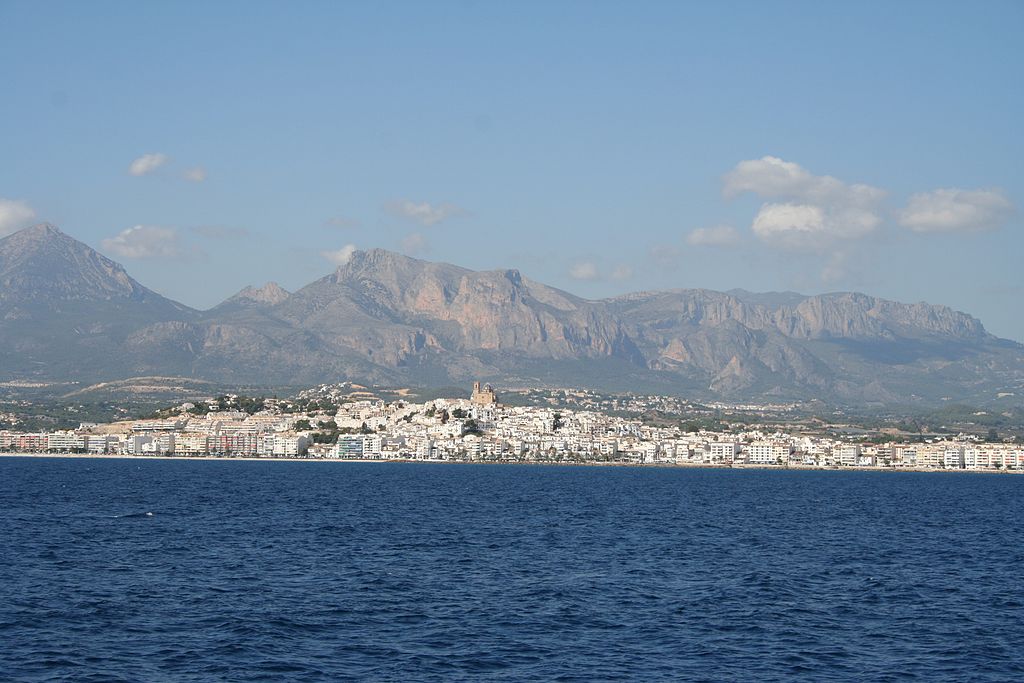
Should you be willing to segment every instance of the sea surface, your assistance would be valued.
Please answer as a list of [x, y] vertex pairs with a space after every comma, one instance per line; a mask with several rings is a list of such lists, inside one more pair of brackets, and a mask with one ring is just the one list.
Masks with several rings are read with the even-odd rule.
[[1024, 681], [1024, 477], [1008, 475], [410, 464], [377, 464], [0, 457], [0, 681], [602, 681]]

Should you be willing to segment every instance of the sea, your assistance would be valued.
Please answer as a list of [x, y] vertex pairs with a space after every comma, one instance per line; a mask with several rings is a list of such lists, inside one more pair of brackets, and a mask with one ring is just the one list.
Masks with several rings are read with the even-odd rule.
[[2, 457], [0, 461], [0, 681], [16, 681], [1003, 681], [1024, 681], [1024, 477], [996, 474], [609, 467]]

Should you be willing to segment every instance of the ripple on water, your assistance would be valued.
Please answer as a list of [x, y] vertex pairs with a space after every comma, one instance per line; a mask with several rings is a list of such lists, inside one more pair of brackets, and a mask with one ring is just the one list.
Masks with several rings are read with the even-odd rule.
[[541, 467], [375, 466], [306, 467], [287, 463], [0, 458], [0, 671], [10, 680], [332, 681], [342, 679], [401, 680], [610, 680], [1003, 681], [1024, 679], [1019, 633], [1024, 632], [1024, 604], [1016, 584], [1024, 554], [1024, 527], [1013, 522], [1021, 509], [1021, 478], [856, 473]]

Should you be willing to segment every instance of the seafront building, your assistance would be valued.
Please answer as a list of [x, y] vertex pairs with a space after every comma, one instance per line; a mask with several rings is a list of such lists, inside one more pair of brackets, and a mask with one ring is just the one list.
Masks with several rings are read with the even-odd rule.
[[0, 451], [30, 453], [70, 453], [144, 456], [171, 455], [182, 457], [317, 458], [360, 460], [403, 460], [489, 462], [575, 462], [737, 467], [905, 468], [955, 470], [1024, 470], [1024, 446], [1006, 443], [987, 443], [965, 436], [922, 443], [873, 443], [780, 433], [685, 431], [679, 426], [655, 427], [633, 418], [609, 415], [601, 410], [502, 405], [492, 387], [476, 383], [470, 399], [440, 399], [419, 403], [405, 401], [347, 400], [327, 411], [291, 413], [274, 409], [252, 413], [212, 410], [201, 417], [186, 412], [193, 404], [184, 404], [178, 417], [102, 425], [82, 424], [79, 429], [31, 433], [0, 431]]

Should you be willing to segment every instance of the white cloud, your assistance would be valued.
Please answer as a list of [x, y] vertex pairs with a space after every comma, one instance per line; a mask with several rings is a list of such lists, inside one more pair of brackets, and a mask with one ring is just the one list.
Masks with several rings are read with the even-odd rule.
[[571, 266], [569, 273], [570, 277], [577, 280], [596, 280], [599, 276], [599, 271], [596, 265], [592, 262], [580, 262]]
[[769, 204], [762, 206], [754, 220], [752, 228], [756, 235], [765, 239], [770, 239], [778, 234], [784, 236], [788, 233], [805, 233], [809, 235], [825, 231], [825, 218], [823, 209], [813, 205], [791, 204]]
[[687, 243], [694, 246], [730, 247], [738, 245], [741, 241], [739, 233], [733, 228], [727, 225], [720, 225], [711, 227], [695, 229], [688, 234], [686, 238]]
[[0, 198], [0, 236], [4, 236], [12, 233], [29, 226], [33, 222], [36, 217], [36, 213], [26, 202], [18, 200], [12, 200]]
[[149, 153], [141, 156], [132, 161], [129, 167], [129, 173], [134, 176], [142, 176], [153, 172], [162, 166], [168, 161], [168, 157], [164, 154], [160, 153]]
[[107, 238], [102, 241], [103, 249], [119, 257], [137, 259], [162, 257], [169, 258], [180, 256], [182, 252], [178, 242], [178, 235], [175, 229], [155, 226], [137, 225], [123, 231], [113, 238]]
[[765, 241], [784, 248], [817, 250], [832, 245], [838, 241], [853, 240], [863, 237], [875, 231], [881, 223], [881, 216], [873, 210], [854, 207], [824, 207], [812, 204], [778, 203], [766, 203], [759, 210], [752, 224], [753, 233]]
[[863, 184], [847, 184], [831, 176], [815, 176], [797, 164], [770, 155], [760, 159], [742, 161], [723, 178], [723, 194], [729, 199], [748, 191], [763, 197], [798, 199], [815, 203], [827, 203], [836, 202], [862, 204], [877, 203], [886, 196], [884, 190]]
[[884, 190], [863, 184], [848, 184], [830, 176], [815, 176], [797, 164], [767, 155], [761, 159], [743, 161], [723, 177], [723, 194], [727, 197], [734, 197], [745, 192], [751, 192], [761, 197], [780, 200], [763, 204], [752, 223], [753, 232], [762, 240], [782, 248], [820, 250], [838, 242], [860, 239], [874, 232], [881, 224], [880, 205], [886, 194]]
[[357, 247], [353, 244], [349, 244], [337, 250], [321, 252], [321, 255], [326, 259], [337, 266], [343, 266], [350, 260]]
[[900, 224], [916, 232], [969, 233], [996, 229], [1014, 213], [1014, 206], [1000, 189], [968, 190], [954, 188], [947, 188], [911, 195], [907, 205], [899, 214]]
[[594, 262], [590, 261], [575, 262], [569, 269], [568, 275], [573, 279], [583, 281], [625, 281], [634, 277], [634, 269], [629, 264], [620, 264], [608, 269], [603, 269]]
[[207, 178], [207, 172], [205, 168], [201, 166], [197, 166], [186, 170], [182, 173], [184, 179], [193, 182], [199, 183], [204, 182]]
[[422, 253], [427, 250], [428, 246], [426, 238], [420, 233], [411, 233], [401, 240], [400, 246], [403, 252], [409, 255], [413, 255]]
[[466, 214], [465, 210], [450, 203], [432, 204], [428, 202], [415, 202], [408, 200], [397, 200], [389, 202], [384, 205], [384, 210], [395, 216], [413, 221], [425, 226], [433, 226], [453, 217]]
[[723, 177], [723, 195], [727, 198], [733, 198], [745, 192], [752, 192], [761, 196], [773, 196], [794, 195], [805, 191], [813, 176], [797, 164], [788, 162], [776, 157], [766, 156], [760, 159], [741, 161]]

